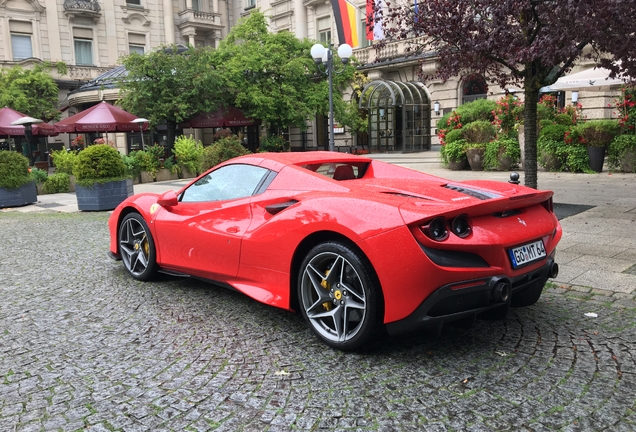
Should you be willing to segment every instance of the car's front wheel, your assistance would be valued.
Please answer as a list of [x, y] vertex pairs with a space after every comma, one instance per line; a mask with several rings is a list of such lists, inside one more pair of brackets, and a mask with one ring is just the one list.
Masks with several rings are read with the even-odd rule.
[[328, 345], [341, 350], [354, 350], [364, 345], [377, 331], [381, 323], [381, 298], [380, 287], [374, 272], [364, 255], [344, 244], [337, 242], [326, 242], [313, 247], [302, 263], [298, 286], [299, 301], [302, 314], [315, 334]]
[[153, 238], [147, 225], [142, 216], [137, 213], [130, 213], [123, 218], [119, 227], [119, 234], [118, 238], [120, 255], [127, 271], [136, 279], [145, 281], [150, 279], [157, 273], [156, 252]]

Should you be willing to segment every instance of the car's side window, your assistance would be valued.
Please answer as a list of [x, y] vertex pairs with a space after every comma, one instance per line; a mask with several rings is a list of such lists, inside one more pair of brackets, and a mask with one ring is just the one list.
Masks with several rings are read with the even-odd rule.
[[231, 165], [227, 165], [211, 172], [194, 183], [181, 194], [181, 202], [204, 202], [237, 199], [247, 197], [253, 195], [257, 190], [269, 172], [269, 170], [261, 167], [243, 164], [235, 164]]

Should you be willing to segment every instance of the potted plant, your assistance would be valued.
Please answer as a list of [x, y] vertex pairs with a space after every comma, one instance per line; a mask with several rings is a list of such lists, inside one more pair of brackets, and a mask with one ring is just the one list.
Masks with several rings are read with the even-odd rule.
[[170, 156], [162, 161], [161, 165], [156, 174], [156, 181], [161, 181], [178, 180], [178, 167], [174, 161], [174, 156]]
[[620, 168], [621, 172], [631, 173], [636, 172], [636, 135], [630, 134], [626, 134], [622, 135], [619, 135], [612, 140], [608, 149], [608, 161], [611, 167]]
[[478, 120], [465, 125], [462, 129], [462, 137], [467, 141], [466, 151], [468, 162], [472, 170], [480, 171], [484, 169], [483, 161], [487, 143], [494, 139], [496, 132], [495, 128], [488, 120]]
[[55, 168], [55, 173], [66, 173], [69, 177], [69, 192], [75, 192], [75, 178], [73, 174], [73, 168], [75, 161], [77, 153], [74, 151], [69, 151], [65, 149], [62, 149], [57, 151], [53, 151], [51, 154], [53, 164]]
[[484, 168], [489, 170], [508, 171], [512, 167], [518, 165], [520, 160], [520, 147], [518, 141], [513, 138], [500, 138], [486, 144], [486, 149], [484, 155]]
[[175, 140], [173, 153], [174, 151], [175, 158], [179, 166], [182, 178], [193, 178], [201, 172], [201, 168], [203, 153], [203, 146], [200, 141], [196, 141], [191, 135], [188, 137], [181, 135]]
[[579, 125], [577, 128], [580, 135], [587, 146], [590, 168], [597, 173], [602, 171], [606, 150], [610, 143], [619, 133], [619, 126], [617, 121], [613, 120], [592, 120]]
[[48, 178], [48, 172], [36, 167], [32, 167], [30, 171], [31, 172], [31, 176], [36, 183], [37, 195], [41, 195], [46, 193], [44, 187], [45, 184]]
[[565, 146], [566, 136], [570, 142], [578, 136], [569, 131], [568, 126], [554, 123], [550, 121], [541, 128], [537, 142], [537, 158], [539, 165], [547, 171], [560, 171], [566, 159], [567, 154]]
[[133, 194], [133, 182], [126, 173], [126, 168], [122, 158], [118, 151], [106, 144], [101, 144], [89, 147], [78, 154], [74, 166], [74, 174], [76, 178], [76, 194], [79, 209], [84, 211], [88, 210], [99, 211], [113, 209], [124, 200]]
[[29, 171], [29, 160], [22, 155], [13, 151], [5, 150], [0, 150], [0, 208], [20, 206], [36, 202], [37, 198], [35, 182]]
[[440, 152], [443, 162], [446, 165], [452, 170], [465, 170], [468, 166], [468, 162], [466, 152], [466, 141], [463, 139], [458, 139], [451, 142], [447, 142], [446, 145], [442, 146]]

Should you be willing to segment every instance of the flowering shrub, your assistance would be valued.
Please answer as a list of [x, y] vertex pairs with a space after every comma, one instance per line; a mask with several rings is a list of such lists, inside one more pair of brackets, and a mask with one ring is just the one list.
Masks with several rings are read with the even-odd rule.
[[442, 146], [446, 145], [445, 139], [448, 132], [455, 129], [461, 129], [462, 127], [461, 118], [457, 111], [453, 109], [453, 111], [446, 121], [446, 128], [438, 128], [438, 137]]
[[[621, 95], [614, 100], [614, 107], [616, 111], [612, 113], [618, 117], [618, 122], [624, 134], [636, 134], [636, 89], [630, 89], [623, 87], [621, 90]], [[612, 107], [611, 103], [608, 107]]]
[[93, 141], [93, 144], [107, 144], [108, 142], [108, 140], [103, 138], [98, 138]]
[[83, 148], [85, 143], [84, 138], [82, 135], [78, 135], [78, 136], [74, 138], [71, 142], [71, 148], [74, 149]]
[[493, 113], [494, 119], [493, 124], [497, 129], [499, 135], [503, 135], [503, 137], [508, 137], [515, 132], [515, 125], [522, 119], [522, 109], [523, 103], [517, 100], [514, 96], [509, 94], [503, 97], [498, 101], [496, 102], [497, 106]]

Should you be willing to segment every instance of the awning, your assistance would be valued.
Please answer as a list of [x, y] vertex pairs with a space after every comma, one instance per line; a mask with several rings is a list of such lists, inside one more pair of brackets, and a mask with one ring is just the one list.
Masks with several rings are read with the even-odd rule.
[[248, 126], [260, 123], [259, 122], [250, 118], [246, 118], [244, 114], [240, 109], [233, 107], [226, 108], [221, 108], [213, 112], [203, 113], [197, 115], [190, 120], [180, 124], [181, 127], [186, 128], [203, 128], [226, 127], [231, 127]]
[[603, 68], [594, 68], [567, 75], [560, 78], [553, 84], [542, 88], [540, 92], [563, 91], [601, 91], [602, 87], [623, 85], [631, 80], [629, 77], [617, 78], [608, 78], [611, 72], [607, 69]]

